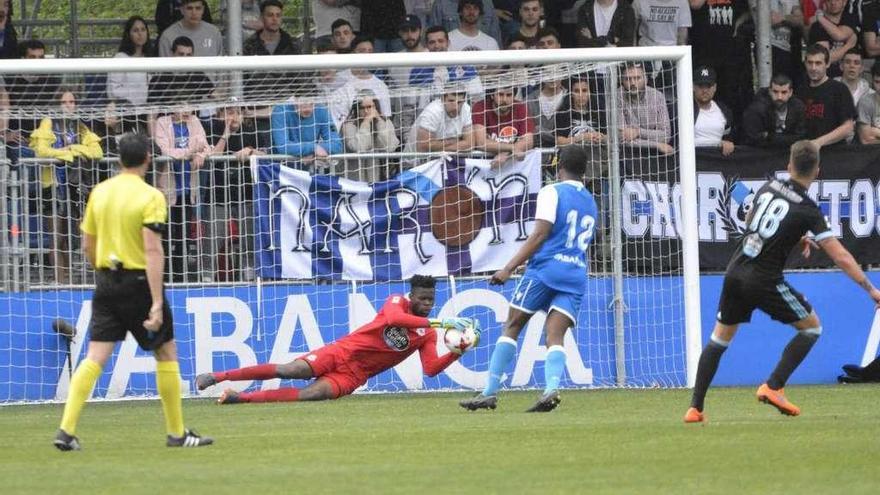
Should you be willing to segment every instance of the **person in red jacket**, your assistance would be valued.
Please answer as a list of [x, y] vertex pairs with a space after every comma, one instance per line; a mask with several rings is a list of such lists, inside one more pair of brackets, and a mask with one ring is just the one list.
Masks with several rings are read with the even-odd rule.
[[333, 343], [307, 353], [286, 364], [266, 364], [218, 372], [201, 374], [195, 378], [199, 391], [223, 381], [283, 379], [317, 379], [303, 389], [291, 388], [251, 392], [238, 392], [231, 389], [224, 390], [217, 403], [314, 401], [335, 399], [351, 394], [371, 377], [395, 366], [418, 350], [426, 376], [436, 376], [461, 355], [453, 352], [442, 356], [437, 355], [437, 339], [446, 334], [435, 329], [463, 329], [469, 326], [475, 327], [477, 338], [467, 349], [473, 348], [479, 341], [479, 328], [476, 321], [468, 318], [427, 319], [435, 303], [435, 281], [434, 277], [415, 275], [410, 281], [410, 295], [391, 295], [372, 321]]

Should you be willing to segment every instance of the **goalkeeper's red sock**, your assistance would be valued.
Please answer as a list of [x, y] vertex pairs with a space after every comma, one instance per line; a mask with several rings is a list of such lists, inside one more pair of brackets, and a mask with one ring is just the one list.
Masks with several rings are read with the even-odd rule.
[[232, 381], [255, 380], [264, 380], [277, 378], [276, 364], [263, 364], [243, 368], [213, 373], [215, 379], [219, 382], [228, 380]]
[[245, 392], [239, 393], [238, 397], [239, 401], [244, 402], [258, 403], [261, 402], [287, 402], [298, 401], [300, 390], [296, 388], [280, 388], [275, 390], [271, 390], [254, 392]]

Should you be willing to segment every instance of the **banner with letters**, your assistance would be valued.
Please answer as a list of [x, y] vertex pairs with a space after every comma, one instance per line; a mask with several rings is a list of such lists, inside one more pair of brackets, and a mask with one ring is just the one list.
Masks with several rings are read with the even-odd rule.
[[[788, 150], [762, 150], [739, 146], [732, 155], [725, 157], [715, 150], [697, 150], [698, 221], [700, 266], [703, 271], [723, 271], [745, 228], [745, 220], [754, 194], [770, 177], [787, 178]], [[821, 171], [818, 179], [809, 190], [809, 194], [826, 216], [834, 233], [862, 264], [880, 264], [880, 147], [860, 146], [827, 147], [821, 151]], [[675, 167], [658, 166], [655, 158], [650, 160], [628, 159], [623, 160], [622, 208], [625, 262], [629, 270], [638, 272], [662, 269], [677, 269], [680, 258], [679, 228], [680, 224], [681, 189], [677, 177], [672, 173], [658, 173], [657, 169], [674, 171]], [[832, 261], [820, 251], [806, 261], [795, 252], [789, 260], [789, 268], [822, 267], [832, 266]]]
[[314, 175], [272, 162], [253, 160], [256, 202], [257, 262], [259, 277], [273, 279], [373, 280], [380, 281], [407, 279], [415, 274], [442, 276], [486, 272], [501, 268], [523, 243], [531, 229], [537, 194], [541, 186], [541, 155], [533, 150], [521, 160], [493, 170], [489, 160], [450, 158], [433, 160], [403, 172], [393, 179], [371, 184], [328, 175]]

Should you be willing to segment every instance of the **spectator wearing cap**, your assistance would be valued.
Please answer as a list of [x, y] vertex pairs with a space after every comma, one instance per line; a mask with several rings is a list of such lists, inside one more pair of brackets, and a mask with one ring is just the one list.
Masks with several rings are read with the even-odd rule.
[[[410, 14], [405, 17], [398, 28], [398, 34], [404, 47], [400, 52], [413, 53], [419, 53], [428, 51], [422, 42], [422, 24], [419, 18], [415, 15]], [[393, 87], [400, 88], [408, 86], [412, 67], [393, 67], [389, 69], [390, 82]]]
[[714, 100], [715, 93], [717, 89], [717, 77], [713, 68], [706, 66], [701, 66], [696, 69], [693, 77], [694, 89], [694, 130], [696, 147], [720, 147], [723, 156], [730, 155], [734, 150], [734, 145], [731, 139], [733, 124], [733, 116], [729, 109], [723, 104]]
[[449, 32], [449, 51], [468, 51], [499, 50], [499, 43], [493, 37], [480, 30], [480, 20], [485, 14], [483, 9], [482, 0], [459, 0], [458, 11], [460, 21], [458, 28]]
[[361, 34], [374, 39], [373, 48], [376, 53], [391, 53], [399, 51], [403, 48], [397, 32], [397, 28], [406, 15], [406, 10], [403, 0], [387, 0], [361, 2]]
[[[395, 126], [398, 130], [410, 129], [417, 118], [418, 112], [419, 97], [412, 92], [404, 91], [395, 91], [392, 97], [393, 118]], [[420, 18], [413, 14], [408, 14], [397, 30], [404, 47], [403, 53], [417, 53], [426, 52], [427, 49], [422, 42], [422, 24]], [[389, 85], [396, 89], [406, 88], [410, 86], [410, 78], [413, 67], [391, 67], [389, 71]]]
[[[435, 0], [428, 25], [436, 25], [443, 26], [446, 30], [449, 33], [458, 28], [461, 22], [460, 11], [460, 4], [459, 0]], [[480, 21], [480, 31], [487, 34], [496, 40], [500, 47], [502, 41], [500, 27], [498, 18], [495, 14], [495, 8], [491, 0], [479, 0], [481, 4], [483, 14]]]

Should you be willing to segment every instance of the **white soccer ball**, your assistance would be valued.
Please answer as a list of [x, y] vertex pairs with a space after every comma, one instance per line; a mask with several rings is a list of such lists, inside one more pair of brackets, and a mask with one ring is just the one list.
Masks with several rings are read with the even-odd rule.
[[446, 330], [444, 337], [444, 342], [447, 348], [452, 352], [459, 355], [469, 350], [477, 343], [478, 339], [475, 329], [472, 327], [467, 327], [463, 330], [453, 329]]

